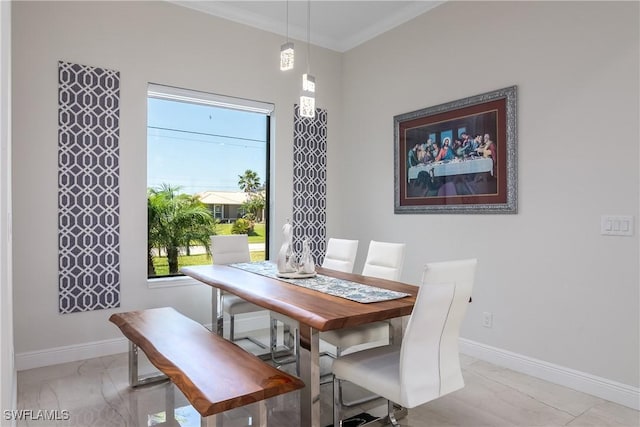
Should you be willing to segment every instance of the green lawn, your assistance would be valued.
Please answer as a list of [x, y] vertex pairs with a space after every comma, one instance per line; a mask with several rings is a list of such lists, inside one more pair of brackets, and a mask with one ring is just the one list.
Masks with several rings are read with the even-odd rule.
[[[178, 258], [179, 266], [199, 265], [210, 264], [211, 262], [211, 257], [205, 254], [198, 254], [200, 255], [182, 256]], [[248, 236], [249, 243], [265, 243], [265, 223], [256, 223], [254, 227], [254, 234]], [[168, 262], [166, 256], [161, 257], [154, 257], [154, 265], [157, 276], [165, 276], [169, 274], [168, 267]], [[233, 224], [218, 224], [216, 227], [216, 233], [219, 235], [230, 235]], [[251, 253], [251, 261], [260, 261], [265, 259], [265, 251], [256, 251]]]
[[[179, 256], [179, 266], [202, 265], [211, 264], [211, 257], [205, 254], [200, 254], [202, 255]], [[165, 276], [169, 274], [168, 262], [166, 257], [154, 257], [154, 265], [157, 276]], [[265, 259], [265, 255], [264, 251], [256, 251], [250, 253], [251, 257], [251, 261], [261, 261]]]
[[[265, 223], [256, 223], [254, 227], [254, 235], [248, 235], [249, 243], [265, 243]], [[216, 227], [216, 233], [219, 235], [227, 235], [232, 234], [231, 231], [233, 224], [217, 224]]]

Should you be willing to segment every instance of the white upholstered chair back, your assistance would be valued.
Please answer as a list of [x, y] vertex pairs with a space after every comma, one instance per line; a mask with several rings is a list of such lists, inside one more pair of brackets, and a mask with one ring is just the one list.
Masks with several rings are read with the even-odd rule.
[[474, 281], [477, 259], [470, 259], [426, 264], [417, 300], [407, 326], [403, 339], [400, 357], [400, 383], [404, 385], [401, 390], [402, 402], [396, 402], [410, 408], [462, 388], [464, 384], [460, 366], [458, 351], [458, 342], [460, 327], [468, 306]]
[[[238, 235], [215, 235], [211, 236], [211, 249], [213, 264], [222, 265], [245, 262], [251, 262], [251, 258], [249, 248], [248, 237], [245, 233]], [[222, 310], [230, 316], [229, 331], [229, 339], [232, 341], [243, 339], [247, 339], [253, 342], [260, 347], [267, 348], [262, 343], [249, 336], [241, 337], [237, 337], [235, 333], [235, 316], [240, 314], [264, 311], [264, 308], [248, 302], [237, 296], [223, 291]]]
[[227, 264], [245, 262], [251, 262], [248, 240], [248, 236], [245, 234], [241, 234], [237, 235], [211, 235], [211, 249], [213, 264]]
[[353, 240], [330, 238], [328, 241], [325, 256], [322, 265], [322, 267], [352, 274], [355, 260], [357, 254], [358, 240]]
[[399, 280], [401, 275], [404, 259], [405, 243], [394, 243], [372, 241], [370, 243], [367, 256], [363, 270], [362, 275], [391, 280]]

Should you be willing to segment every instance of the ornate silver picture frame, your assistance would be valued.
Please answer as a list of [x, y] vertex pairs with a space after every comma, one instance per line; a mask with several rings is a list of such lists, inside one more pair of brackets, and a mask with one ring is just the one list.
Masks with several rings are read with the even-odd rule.
[[511, 86], [506, 88], [395, 116], [394, 121], [394, 199], [395, 214], [467, 213], [482, 214], [494, 213], [507, 214], [517, 214], [517, 152], [516, 111], [517, 87]]

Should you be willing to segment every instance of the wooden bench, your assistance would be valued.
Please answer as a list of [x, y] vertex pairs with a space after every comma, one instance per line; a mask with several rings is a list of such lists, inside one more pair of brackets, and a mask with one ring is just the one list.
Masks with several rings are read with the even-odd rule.
[[152, 364], [168, 377], [182, 392], [203, 418], [203, 425], [215, 425], [215, 414], [260, 401], [260, 425], [266, 425], [266, 410], [265, 399], [302, 388], [304, 384], [300, 379], [279, 370], [233, 343], [211, 332], [201, 325], [169, 307], [112, 314], [109, 320], [117, 325], [130, 342], [129, 363], [130, 385], [134, 387], [159, 381], [159, 376], [140, 380], [137, 370], [137, 348], [142, 349]]

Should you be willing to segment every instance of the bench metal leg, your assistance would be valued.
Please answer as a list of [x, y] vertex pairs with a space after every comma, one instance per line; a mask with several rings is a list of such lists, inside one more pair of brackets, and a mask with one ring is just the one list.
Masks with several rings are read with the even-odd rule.
[[128, 357], [129, 365], [129, 383], [132, 388], [134, 388], [145, 385], [162, 382], [168, 380], [167, 376], [163, 374], [153, 374], [141, 377], [138, 375], [138, 346], [130, 341], [129, 342], [129, 353]]
[[223, 416], [220, 414], [216, 414], [206, 417], [201, 417], [201, 427], [222, 427], [222, 420]]
[[216, 414], [214, 415], [210, 415], [207, 417], [201, 417], [200, 420], [200, 426], [203, 427], [222, 427], [222, 414]]
[[256, 416], [255, 425], [262, 427], [267, 427], [267, 409], [266, 402], [267, 401], [263, 400], [257, 403], [257, 412]]
[[171, 384], [166, 387], [165, 394], [165, 422], [169, 423], [169, 425], [173, 425], [175, 421], [175, 401], [174, 386], [175, 385]]
[[[267, 406], [265, 400], [262, 400], [251, 405], [250, 409], [251, 415], [250, 425], [252, 426], [267, 427]], [[221, 412], [220, 414], [216, 414], [206, 417], [201, 417], [201, 427], [222, 427], [224, 415]]]

